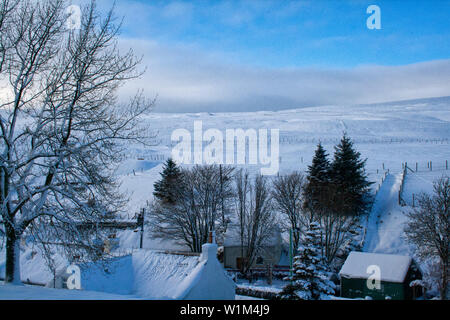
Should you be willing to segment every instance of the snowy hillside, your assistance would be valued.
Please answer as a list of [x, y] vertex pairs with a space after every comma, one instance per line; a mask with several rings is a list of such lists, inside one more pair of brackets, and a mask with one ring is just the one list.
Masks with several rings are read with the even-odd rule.
[[[227, 129], [256, 129], [263, 128], [280, 130], [280, 174], [294, 170], [305, 170], [310, 163], [316, 145], [320, 140], [329, 153], [333, 154], [333, 148], [338, 142], [344, 131], [352, 138], [357, 149], [367, 161], [367, 171], [371, 180], [377, 183], [381, 182], [384, 171], [389, 169], [392, 174], [401, 172], [403, 162], [408, 162], [412, 167], [417, 162], [420, 169], [426, 168], [428, 161], [432, 161], [436, 170], [444, 168], [445, 160], [450, 159], [449, 141], [450, 137], [450, 97], [438, 98], [396, 102], [381, 104], [349, 106], [330, 106], [307, 108], [274, 112], [266, 111], [259, 112], [174, 114], [151, 113], [143, 118], [151, 131], [158, 134], [154, 139], [155, 147], [145, 147], [137, 145], [128, 147], [128, 160], [121, 164], [117, 172], [123, 182], [122, 190], [129, 195], [131, 200], [127, 209], [129, 215], [134, 215], [151, 197], [154, 182], [159, 178], [161, 163], [171, 155], [172, 145], [171, 134], [174, 130], [183, 128], [193, 133], [194, 121], [202, 121], [203, 132], [210, 128], [215, 128], [223, 132]], [[246, 165], [251, 172], [259, 172], [259, 165]]]

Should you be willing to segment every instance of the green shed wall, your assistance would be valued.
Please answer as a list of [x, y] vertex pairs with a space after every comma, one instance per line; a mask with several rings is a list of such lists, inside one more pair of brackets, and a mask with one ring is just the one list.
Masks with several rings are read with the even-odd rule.
[[381, 282], [381, 289], [372, 289], [372, 290], [367, 287], [367, 279], [359, 279], [345, 278], [341, 277], [341, 296], [348, 298], [366, 298], [364, 297], [369, 296], [376, 300], [384, 300], [388, 296], [395, 300], [403, 300], [409, 298], [404, 295], [406, 290], [404, 283]]

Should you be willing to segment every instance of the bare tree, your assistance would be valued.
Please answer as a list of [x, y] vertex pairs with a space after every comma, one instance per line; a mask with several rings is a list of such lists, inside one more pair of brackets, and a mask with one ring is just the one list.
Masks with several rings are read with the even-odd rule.
[[433, 195], [421, 194], [418, 200], [418, 206], [411, 211], [406, 213], [409, 219], [405, 231], [407, 239], [416, 246], [418, 255], [423, 259], [430, 259], [439, 258], [440, 262], [440, 277], [438, 284], [441, 299], [448, 299], [449, 266], [450, 252], [450, 182], [449, 177], [445, 176], [434, 182], [433, 187]]
[[249, 174], [241, 169], [235, 176], [236, 188], [236, 206], [237, 222], [234, 228], [237, 228], [240, 242], [242, 259], [241, 270], [243, 274], [247, 273], [258, 255], [263, 251], [265, 246], [268, 245], [274, 234], [274, 229], [276, 224], [269, 184], [264, 176], [256, 176], [254, 180], [250, 179]]
[[321, 187], [320, 197], [315, 209], [314, 219], [321, 225], [321, 242], [322, 254], [329, 267], [340, 267], [335, 265], [336, 258], [341, 255], [345, 255], [345, 251], [354, 245], [355, 238], [358, 233], [359, 223], [359, 216], [342, 214], [346, 209], [346, 204], [343, 200], [339, 184], [330, 183]]
[[228, 226], [230, 222], [230, 217], [232, 213], [232, 199], [234, 198], [235, 194], [233, 187], [233, 173], [235, 168], [228, 166], [219, 165], [219, 177], [220, 199], [220, 208], [219, 212], [221, 221], [218, 224], [217, 229], [216, 227], [218, 239], [217, 240], [219, 244], [223, 244], [225, 235], [227, 231]]
[[137, 69], [139, 62], [131, 51], [122, 54], [117, 47], [117, 36], [120, 25], [116, 24], [112, 10], [103, 17], [97, 13], [94, 1], [82, 8], [80, 29], [67, 30], [66, 25], [66, 2], [58, 0], [2, 2], [1, 23], [1, 65], [0, 82], [6, 86], [0, 98], [0, 138], [1, 142], [0, 161], [0, 213], [6, 232], [6, 282], [20, 282], [19, 261], [19, 238], [33, 226], [33, 232], [49, 239], [57, 239], [68, 253], [74, 248], [73, 244], [89, 256], [98, 254], [95, 232], [82, 232], [79, 227], [85, 222], [92, 224], [113, 217], [123, 202], [117, 191], [117, 184], [113, 175], [114, 166], [122, 160], [124, 141], [141, 141], [146, 134], [139, 125], [138, 118], [151, 107], [152, 103], [139, 94], [126, 106], [118, 105], [116, 99], [117, 88], [125, 81], [140, 76]]
[[349, 216], [343, 216], [332, 214], [325, 214], [318, 217], [319, 223], [321, 227], [321, 246], [323, 255], [328, 266], [332, 268], [340, 266], [336, 264], [336, 258], [340, 256], [344, 256], [349, 253], [347, 252], [352, 250], [352, 246], [355, 246], [354, 242], [355, 238], [358, 233], [358, 223], [357, 218]]
[[149, 211], [149, 216], [148, 223], [151, 233], [155, 238], [170, 239], [186, 245], [194, 252], [200, 252], [203, 244], [207, 242], [210, 231], [217, 231], [219, 238], [224, 238], [221, 231], [225, 230], [228, 223], [229, 208], [233, 193], [229, 186], [230, 184], [233, 168], [229, 167], [220, 167], [216, 165], [198, 165], [190, 169], [183, 169], [181, 172], [181, 181], [172, 192], [175, 200], [173, 204], [156, 200], [152, 205]]
[[321, 233], [321, 243], [322, 255], [330, 268], [339, 267], [336, 258], [341, 256], [345, 257], [347, 252], [359, 248], [356, 242], [360, 227], [359, 220], [359, 216], [342, 213], [350, 210], [347, 204], [350, 201], [345, 201], [345, 197], [340, 191], [340, 184], [329, 182], [321, 184], [314, 185], [314, 195], [311, 197], [311, 190], [303, 195], [307, 199], [305, 209], [309, 214], [310, 220], [319, 222]]
[[301, 232], [309, 225], [311, 218], [307, 210], [304, 209], [304, 192], [305, 180], [303, 174], [297, 172], [293, 172], [285, 176], [279, 176], [274, 179], [272, 195], [275, 207], [282, 215], [282, 221], [285, 229], [289, 230], [289, 229], [293, 230], [293, 246], [294, 252], [296, 252], [299, 244]]

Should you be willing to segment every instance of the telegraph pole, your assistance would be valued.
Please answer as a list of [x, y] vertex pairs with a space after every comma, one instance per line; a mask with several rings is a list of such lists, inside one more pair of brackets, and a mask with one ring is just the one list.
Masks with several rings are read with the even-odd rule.
[[143, 247], [143, 243], [144, 225], [144, 218], [145, 210], [146, 209], [142, 208], [141, 212], [138, 216], [137, 222], [140, 227], [140, 244], [139, 248], [142, 249]]
[[289, 250], [289, 254], [290, 270], [290, 276], [292, 279], [293, 273], [293, 238], [293, 230], [291, 227], [290, 232]]

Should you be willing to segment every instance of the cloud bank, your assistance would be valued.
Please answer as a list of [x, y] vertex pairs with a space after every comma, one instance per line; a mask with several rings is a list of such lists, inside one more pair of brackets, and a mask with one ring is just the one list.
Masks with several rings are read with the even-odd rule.
[[156, 41], [122, 38], [119, 45], [125, 49], [132, 48], [138, 56], [143, 56], [143, 65], [148, 69], [141, 78], [127, 83], [120, 91], [121, 99], [130, 96], [138, 89], [142, 88], [147, 96], [158, 96], [155, 112], [213, 112], [275, 110], [323, 105], [360, 104], [443, 96], [450, 96], [450, 59], [425, 62], [399, 66], [364, 65], [351, 68], [265, 68], [240, 64], [220, 53], [205, 52], [194, 46], [162, 45]]

